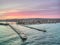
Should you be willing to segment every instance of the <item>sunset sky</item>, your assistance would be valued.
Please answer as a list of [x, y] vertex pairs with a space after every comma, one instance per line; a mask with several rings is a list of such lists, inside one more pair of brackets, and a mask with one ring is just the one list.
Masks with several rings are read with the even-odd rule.
[[59, 14], [60, 9], [59, 6], [60, 8], [59, 0], [0, 0], [0, 19], [10, 19], [19, 18], [17, 19], [26, 18], [60, 18], [60, 12]]

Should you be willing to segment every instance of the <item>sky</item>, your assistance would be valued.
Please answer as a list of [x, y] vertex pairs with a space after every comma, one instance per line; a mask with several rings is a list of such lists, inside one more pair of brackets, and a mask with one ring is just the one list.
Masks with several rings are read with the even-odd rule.
[[19, 18], [17, 19], [26, 18], [60, 18], [60, 12], [59, 14], [60, 9], [59, 6], [60, 8], [59, 0], [0, 0], [0, 19], [12, 19]]

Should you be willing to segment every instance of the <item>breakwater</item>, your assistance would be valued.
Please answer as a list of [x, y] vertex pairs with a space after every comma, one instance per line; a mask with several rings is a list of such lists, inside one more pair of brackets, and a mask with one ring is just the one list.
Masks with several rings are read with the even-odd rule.
[[23, 40], [21, 41], [25, 41], [27, 38], [27, 36], [22, 32], [18, 29], [16, 28], [18, 27], [15, 27], [11, 24], [8, 25], [19, 35], [19, 37]]
[[46, 30], [38, 29], [33, 27], [25, 26], [26, 27], [32, 29], [39, 30], [37, 31], [48, 32]]

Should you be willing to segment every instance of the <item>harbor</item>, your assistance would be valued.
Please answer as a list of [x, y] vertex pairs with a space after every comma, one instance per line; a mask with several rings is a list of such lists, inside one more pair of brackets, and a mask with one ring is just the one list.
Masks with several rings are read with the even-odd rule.
[[[6, 25], [6, 26], [5, 25], [0, 25], [0, 27], [2, 27], [0, 28], [0, 33], [3, 33], [2, 37], [1, 37], [1, 34], [0, 34], [0, 40], [2, 40], [2, 41], [0, 41], [0, 43], [1, 45], [10, 45], [11, 44], [11, 45], [28, 45], [29, 44], [29, 45], [35, 45], [36, 44], [37, 45], [37, 44], [40, 45], [41, 44], [41, 45], [45, 45], [48, 44], [48, 45], [56, 44], [56, 45], [60, 45], [60, 42], [59, 42], [59, 36], [58, 35], [59, 35], [59, 32], [60, 32], [59, 29], [60, 29], [60, 23], [56, 23], [56, 24], [35, 24], [35, 25], [19, 25], [19, 24], [12, 24], [12, 23], [9, 23], [9, 25]], [[39, 31], [39, 30], [46, 30], [47, 32]], [[39, 29], [39, 30], [36, 30], [36, 29]], [[2, 38], [4, 36], [4, 38]], [[5, 29], [5, 32], [4, 32]], [[54, 38], [57, 38], [57, 39]], [[32, 28], [32, 27], [34, 27]], [[1, 28], [3, 28], [1, 29]], [[56, 40], [58, 40], [56, 41]], [[17, 41], [15, 42], [15, 41]], [[53, 28], [54, 27], [54, 28]], [[2, 30], [3, 29], [3, 30]], [[11, 42], [12, 41], [12, 42]], [[52, 42], [51, 42], [52, 41]]]
[[0, 0], [0, 45], [60, 45], [60, 8], [58, 7], [60, 7], [59, 3], [60, 5], [60, 0]]
[[[4, 22], [5, 23], [0, 23], [0, 25], [9, 26], [12, 30], [16, 32], [23, 42], [27, 40], [28, 38], [29, 37], [25, 34], [26, 33], [21, 30], [25, 30], [24, 28], [28, 29], [26, 28], [30, 28], [31, 29], [29, 30], [34, 29], [38, 31], [46, 32], [46, 30], [37, 29], [32, 27], [28, 27], [28, 26], [15, 24]], [[22, 28], [20, 27], [24, 27]]]

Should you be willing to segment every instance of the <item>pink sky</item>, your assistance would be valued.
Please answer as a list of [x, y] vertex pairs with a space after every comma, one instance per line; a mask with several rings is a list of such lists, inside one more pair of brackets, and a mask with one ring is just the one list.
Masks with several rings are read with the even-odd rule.
[[60, 18], [60, 15], [56, 14], [57, 15], [52, 15], [48, 13], [44, 13], [36, 12], [15, 12], [11, 13], [6, 13], [4, 17], [6, 19], [10, 19], [19, 18], [17, 19], [26, 18]]
[[[59, 14], [60, 10], [59, 6], [60, 6], [59, 4], [58, 6], [58, 0], [8, 0], [10, 1], [6, 0], [1, 0], [0, 3], [0, 20], [1, 18], [4, 19], [9, 19], [20, 18], [18, 19], [25, 18], [60, 18], [60, 12]], [[8, 1], [8, 2], [7, 3], [7, 1]], [[1, 5], [2, 5], [2, 6], [1, 7]]]

